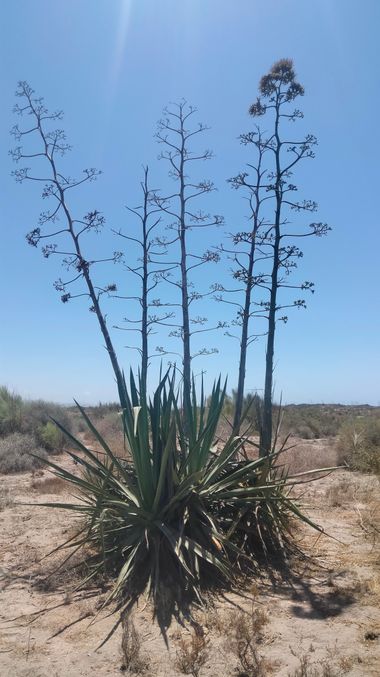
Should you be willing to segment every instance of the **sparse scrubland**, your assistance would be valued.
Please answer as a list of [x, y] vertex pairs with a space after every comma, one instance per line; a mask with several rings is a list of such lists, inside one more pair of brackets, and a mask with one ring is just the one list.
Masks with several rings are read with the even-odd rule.
[[[274, 415], [275, 423], [280, 418], [279, 438], [283, 440], [288, 437], [287, 447], [292, 447], [282, 455], [282, 462], [294, 473], [318, 468], [343, 465], [350, 470], [359, 470], [366, 473], [379, 473], [380, 435], [380, 407], [365, 405], [313, 404], [274, 406]], [[120, 405], [115, 403], [87, 408], [87, 412], [93, 421], [97, 429], [106, 440], [111, 441], [110, 445], [121, 457], [128, 453], [123, 431]], [[232, 429], [233, 409], [233, 397], [226, 396], [223, 412], [217, 432], [218, 438], [225, 439]], [[249, 433], [256, 442], [260, 434], [258, 418], [254, 411], [248, 410], [247, 423], [250, 427]], [[94, 442], [96, 439], [82, 422], [78, 423], [77, 413], [71, 410], [75, 428], [84, 433], [87, 440]], [[250, 455], [255, 453], [251, 448]]]
[[[129, 544], [125, 537], [117, 543], [111, 532], [118, 529], [115, 511], [111, 520], [106, 517], [114, 499], [119, 501], [117, 487], [111, 485], [126, 472], [133, 492], [137, 490], [132, 480], [131, 455], [125, 452], [118, 404], [88, 408], [97, 431], [89, 429], [85, 419], [71, 409], [65, 412], [71, 419], [71, 428], [89, 451], [75, 449], [71, 439], [66, 444], [71, 456], [58, 457], [62, 470], [54, 475], [42, 467], [25, 467], [2, 476], [0, 492], [0, 525], [5, 536], [0, 553], [2, 561], [1, 585], [3, 590], [1, 660], [5, 674], [50, 676], [103, 674], [184, 675], [199, 677], [265, 677], [272, 674], [287, 677], [357, 677], [375, 675], [380, 657], [380, 524], [379, 481], [374, 466], [370, 475], [348, 466], [315, 482], [292, 486], [293, 501], [302, 491], [302, 503], [309, 517], [327, 533], [314, 535], [306, 524], [296, 525], [290, 514], [282, 513], [293, 530], [292, 547], [280, 565], [260, 554], [257, 541], [253, 552], [259, 566], [255, 571], [246, 570], [239, 585], [222, 585], [216, 580], [211, 589], [202, 589], [203, 605], [194, 604], [187, 621], [173, 614], [173, 596], [161, 589], [156, 600], [159, 624], [152, 624], [153, 604], [144, 597], [132, 610], [121, 613], [121, 623], [105, 646], [94, 652], [115, 625], [102, 608], [121, 580], [119, 548]], [[344, 443], [348, 431], [357, 431], [377, 449], [372, 427], [377, 421], [377, 411], [363, 407], [339, 407], [341, 425], [334, 436], [306, 440], [292, 435], [278, 462], [294, 474], [350, 460], [353, 446]], [[91, 510], [62, 520], [62, 512], [37, 506], [42, 503], [71, 503], [73, 491], [64, 476], [69, 472]], [[92, 536], [85, 549], [74, 552], [70, 559], [59, 550], [45, 560], [45, 555], [70, 538], [75, 545], [86, 522]], [[220, 556], [223, 509], [218, 508], [214, 515], [213, 558]], [[123, 465], [112, 480], [108, 475], [113, 462], [101, 442], [109, 437]], [[206, 527], [201, 541], [198, 529], [193, 535], [185, 528], [182, 538], [196, 550], [196, 538], [202, 547], [210, 548]], [[141, 551], [133, 584], [143, 580], [153, 565]], [[8, 444], [13, 467], [16, 459], [10, 442], [31, 433], [12, 432], [0, 439]], [[185, 495], [185, 511], [196, 509], [202, 530], [208, 525], [195, 503], [193, 508]], [[103, 516], [96, 519], [91, 500], [102, 498]], [[182, 594], [172, 572], [170, 578], [176, 604]], [[313, 406], [313, 420], [326, 414], [327, 405]], [[112, 548], [112, 557], [106, 565], [96, 554]], [[262, 535], [270, 553], [270, 531]], [[160, 625], [165, 628], [168, 650], [160, 633]], [[205, 421], [215, 405], [208, 401]], [[48, 461], [51, 452], [41, 449], [39, 453]], [[257, 458], [257, 449], [247, 446], [248, 453]], [[266, 528], [264, 513], [258, 523], [261, 529]], [[265, 502], [255, 503], [255, 509], [265, 510]], [[126, 495], [120, 508], [129, 511]], [[24, 503], [35, 503], [33, 515]], [[237, 526], [237, 534], [244, 535], [246, 527]], [[221, 424], [221, 439], [225, 439], [225, 422]], [[193, 411], [201, 416], [201, 402]], [[260, 465], [254, 475], [260, 483]], [[135, 421], [131, 410], [131, 425], [134, 430]], [[226, 488], [227, 474], [220, 482]], [[369, 421], [368, 437], [363, 435]], [[306, 426], [308, 406], [304, 409]], [[89, 625], [99, 615], [97, 623]]]
[[46, 459], [49, 454], [59, 453], [63, 450], [66, 440], [64, 433], [57, 428], [51, 418], [57, 418], [70, 432], [71, 428], [71, 418], [67, 409], [54, 403], [41, 400], [24, 400], [18, 395], [9, 391], [10, 390], [3, 385], [0, 389], [0, 473], [9, 473], [26, 471], [41, 467], [42, 459]]
[[[380, 473], [380, 408], [366, 405], [300, 404], [282, 406], [274, 405], [274, 420], [281, 419], [280, 434], [281, 439], [289, 435], [289, 444], [292, 448], [282, 455], [284, 463], [294, 472], [335, 465], [345, 465], [348, 469], [372, 473]], [[96, 438], [86, 425], [77, 409], [43, 401], [27, 401], [3, 386], [0, 390], [0, 473], [21, 472], [42, 466], [30, 453], [46, 459], [48, 453], [58, 453], [62, 451], [67, 441], [65, 434], [52, 422], [51, 417], [58, 420], [67, 430], [83, 436], [90, 443], [96, 443]], [[129, 456], [124, 434], [120, 404], [115, 402], [87, 407], [86, 411], [100, 434], [119, 457]], [[232, 430], [233, 398], [226, 395], [223, 411], [217, 433], [222, 440]], [[253, 440], [259, 437], [259, 422], [253, 406], [248, 412], [247, 420]], [[309, 445], [312, 440], [321, 440], [321, 444]]]
[[[222, 226], [224, 217], [198, 207], [198, 199], [215, 191], [212, 181], [190, 177], [194, 165], [212, 158], [212, 152], [193, 150], [192, 143], [208, 126], [193, 121], [196, 110], [184, 100], [167, 107], [155, 135], [175, 189], [168, 194], [149, 188], [149, 169], [145, 166], [140, 207], [130, 209], [141, 230], [113, 233], [135, 245], [139, 253], [130, 261], [130, 250], [96, 260], [85, 254], [85, 235], [103, 230], [106, 218], [96, 209], [79, 216], [72, 213], [67, 194], [100, 175], [96, 168], [86, 169], [81, 180], [62, 173], [58, 162], [71, 148], [61, 127], [52, 130], [62, 111], [49, 111], [26, 82], [19, 82], [15, 112], [22, 120], [11, 131], [19, 144], [10, 152], [15, 163], [28, 159], [28, 166], [13, 171], [17, 182], [44, 180], [43, 199], [54, 198], [54, 210], [42, 212], [37, 226], [27, 234], [28, 244], [41, 249], [44, 257], [61, 256], [65, 274], [54, 283], [63, 303], [85, 296], [97, 321], [118, 388], [119, 402], [98, 407], [69, 409], [42, 402], [26, 402], [3, 387], [0, 392], [0, 468], [6, 489], [0, 494], [1, 520], [7, 527], [6, 547], [2, 552], [5, 602], [1, 612], [7, 624], [1, 651], [9, 675], [17, 654], [16, 676], [31, 674], [51, 675], [136, 674], [259, 677], [274, 674], [303, 677], [374, 674], [380, 653], [378, 488], [380, 427], [378, 409], [332, 405], [292, 405], [282, 408], [272, 400], [276, 325], [289, 319], [284, 309], [305, 308], [305, 300], [292, 295], [315, 291], [313, 282], [289, 279], [303, 255], [298, 238], [326, 236], [330, 228], [324, 221], [303, 222], [318, 206], [312, 199], [295, 200], [294, 168], [302, 161], [313, 159], [317, 139], [311, 134], [289, 140], [286, 124], [304, 118], [293, 102], [304, 94], [290, 59], [281, 59], [260, 80], [258, 97], [248, 110], [255, 126], [238, 139], [251, 154], [244, 170], [227, 181], [248, 204], [249, 230], [231, 234], [224, 243], [201, 252], [192, 230]], [[141, 287], [118, 298], [136, 303], [142, 315], [125, 317], [126, 329], [139, 332], [139, 366], [124, 376], [104, 308], [106, 299], [117, 294], [117, 284], [94, 282], [96, 262], [123, 263]], [[225, 381], [217, 377], [210, 394], [205, 392], [202, 376], [195, 382], [191, 360], [218, 352], [212, 345], [198, 346], [193, 336], [220, 329], [239, 342], [237, 391], [227, 398]], [[261, 336], [266, 343], [263, 397], [244, 395], [250, 344]], [[154, 356], [180, 355], [181, 364], [162, 367], [158, 382], [148, 388], [152, 335], [158, 327], [170, 327], [167, 338], [179, 342], [175, 350], [157, 345]], [[192, 278], [194, 268], [233, 260], [232, 280], [198, 293]], [[192, 315], [193, 302], [206, 303], [211, 294], [213, 302], [234, 306], [234, 315], [209, 327], [206, 315]], [[167, 289], [170, 282], [173, 289], [160, 299], [155, 288]], [[37, 156], [36, 170], [28, 167]], [[65, 456], [52, 456], [65, 448]], [[264, 127], [256, 124], [265, 115]]]
[[[73, 518], [62, 519], [62, 512], [37, 507], [39, 503], [72, 500], [67, 483], [58, 480], [44, 470], [39, 470], [33, 475], [29, 472], [3, 476], [9, 491], [8, 500], [0, 512], [0, 525], [3, 535], [0, 548], [2, 599], [1, 611], [0, 663], [3, 674], [21, 677], [27, 675], [89, 677], [95, 674], [142, 674], [163, 677], [197, 674], [201, 677], [235, 677], [239, 675], [294, 677], [376, 677], [380, 655], [380, 567], [379, 483], [376, 476], [353, 471], [341, 470], [303, 488], [303, 499], [310, 517], [324, 527], [328, 535], [314, 535], [306, 526], [297, 530], [297, 542], [308, 555], [305, 561], [293, 559], [290, 579], [262, 569], [262, 576], [251, 579], [241, 595], [228, 590], [222, 595], [211, 595], [203, 608], [194, 607], [189, 621], [183, 624], [174, 619], [167, 633], [168, 650], [153, 619], [151, 605], [143, 598], [105, 646], [94, 652], [112, 627], [112, 619], [96, 615], [109, 592], [113, 574], [101, 575], [88, 587], [75, 589], [90, 572], [79, 551], [65, 564], [60, 553], [44, 558], [52, 549], [75, 534], [79, 523]], [[63, 463], [67, 469], [77, 473], [78, 469], [68, 457]], [[33, 509], [21, 503], [35, 503]]]
[[364, 472], [375, 473], [380, 474], [380, 416], [378, 408], [375, 413], [369, 416], [367, 412], [355, 417], [351, 417], [344, 423], [339, 431], [337, 446], [340, 457], [347, 463], [350, 468]]

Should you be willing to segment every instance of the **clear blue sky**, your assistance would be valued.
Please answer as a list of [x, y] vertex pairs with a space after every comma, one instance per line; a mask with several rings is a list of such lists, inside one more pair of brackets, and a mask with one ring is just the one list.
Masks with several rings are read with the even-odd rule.
[[[65, 110], [64, 127], [75, 149], [64, 162], [71, 174], [88, 165], [103, 169], [103, 176], [77, 197], [79, 213], [95, 208], [104, 212], [109, 227], [133, 228], [124, 205], [137, 203], [142, 162], [150, 164], [156, 185], [165, 184], [165, 168], [157, 162], [158, 148], [153, 136], [157, 119], [166, 103], [184, 97], [199, 108], [199, 119], [212, 126], [204, 144], [214, 149], [215, 157], [202, 171], [217, 184], [218, 192], [210, 196], [209, 209], [226, 217], [226, 230], [240, 229], [244, 219], [244, 203], [225, 181], [244, 167], [247, 156], [237, 142], [237, 135], [253, 126], [246, 109], [256, 96], [258, 80], [278, 58], [293, 57], [297, 73], [307, 92], [300, 103], [305, 115], [305, 128], [318, 136], [317, 158], [296, 176], [302, 195], [319, 201], [319, 220], [328, 221], [334, 229], [327, 238], [313, 240], [306, 247], [298, 278], [315, 281], [316, 290], [305, 311], [294, 311], [285, 327], [278, 330], [276, 355], [276, 390], [288, 402], [380, 403], [379, 335], [379, 153], [380, 61], [378, 42], [380, 3], [376, 0], [320, 0], [311, 3], [304, 0], [107, 0], [3, 0], [1, 7], [1, 68], [2, 100], [0, 109], [1, 235], [1, 288], [0, 381], [24, 395], [69, 402], [73, 396], [84, 402], [115, 399], [113, 377], [95, 319], [80, 301], [63, 306], [51, 283], [61, 274], [57, 260], [46, 260], [26, 243], [23, 235], [35, 225], [43, 206], [36, 186], [15, 184], [10, 175], [13, 165], [6, 151], [14, 144], [8, 133], [13, 123], [14, 91], [19, 80], [27, 80], [51, 107]], [[220, 348], [220, 354], [194, 364], [195, 370], [206, 369], [208, 382], [220, 371], [228, 375], [230, 388], [236, 384], [237, 353], [235, 344], [218, 333], [207, 340]], [[263, 388], [264, 343], [251, 350], [247, 375], [247, 389]], [[124, 349], [125, 334], [115, 338], [124, 368], [136, 359], [133, 352]], [[95, 245], [105, 251], [121, 248], [109, 235]], [[109, 311], [112, 321], [126, 313], [115, 301]], [[206, 311], [211, 320], [221, 315], [221, 307], [211, 303]], [[220, 274], [210, 270], [200, 281], [205, 287]]]

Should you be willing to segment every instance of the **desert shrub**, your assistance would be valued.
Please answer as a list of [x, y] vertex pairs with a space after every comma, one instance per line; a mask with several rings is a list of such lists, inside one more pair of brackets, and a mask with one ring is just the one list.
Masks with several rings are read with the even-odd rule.
[[85, 408], [92, 421], [98, 426], [101, 420], [105, 418], [110, 414], [117, 414], [120, 410], [120, 404], [115, 402], [105, 403], [98, 402], [100, 404], [93, 406], [89, 406]]
[[118, 410], [110, 410], [103, 415], [99, 420], [96, 426], [98, 431], [104, 439], [106, 439], [116, 455], [123, 457], [126, 455], [124, 435], [123, 426], [123, 422], [119, 406]]
[[[113, 434], [119, 436], [122, 431], [122, 421], [120, 415], [120, 404], [114, 403], [99, 403], [98, 405], [85, 407], [87, 413], [97, 428], [102, 429], [104, 435]], [[75, 434], [81, 434], [86, 433], [90, 438], [88, 427], [85, 422], [78, 409], [70, 406], [71, 407], [62, 407], [62, 412], [66, 418], [63, 418], [59, 412], [53, 417], [58, 419], [63, 425], [66, 430], [67, 427], [67, 420], [69, 420], [69, 430]]]
[[120, 404], [117, 402], [112, 402], [104, 403], [100, 402], [95, 406], [90, 408], [91, 410], [91, 415], [95, 417], [97, 416], [101, 417], [105, 415], [110, 412], [120, 411]]
[[289, 677], [339, 677], [341, 672], [337, 673], [331, 663], [331, 661], [326, 659], [313, 663], [309, 654], [305, 654], [297, 657], [299, 661], [299, 667], [295, 669], [293, 673], [288, 673]]
[[265, 677], [268, 673], [269, 666], [266, 660], [258, 654], [257, 644], [261, 642], [263, 638], [263, 627], [270, 621], [265, 612], [259, 609], [255, 609], [251, 614], [236, 611], [232, 612], [227, 622], [228, 632], [228, 649], [235, 655], [238, 660], [237, 672], [238, 676], [255, 677]]
[[69, 432], [72, 428], [72, 417], [69, 409], [57, 404], [40, 400], [24, 400], [18, 395], [10, 392], [4, 385], [0, 390], [0, 437], [13, 433], [30, 434], [35, 438], [38, 447], [42, 447], [50, 452], [63, 450], [66, 439], [65, 435], [61, 429], [57, 428], [51, 419], [57, 419]]
[[347, 463], [350, 468], [364, 472], [376, 473], [380, 474], [380, 418], [372, 416], [364, 416], [348, 422], [342, 426], [337, 442], [337, 450], [342, 461]]
[[63, 427], [69, 432], [72, 430], [72, 423], [69, 409], [58, 404], [41, 400], [24, 401], [23, 414], [23, 431], [32, 433], [41, 445], [49, 451], [56, 450], [62, 450], [66, 441], [66, 437], [62, 430], [57, 428], [50, 418], [52, 418], [60, 422]]
[[192, 677], [198, 677], [201, 667], [206, 663], [209, 654], [205, 637], [203, 632], [199, 629], [198, 631], [193, 631], [189, 640], [181, 638], [178, 651], [177, 652], [175, 665], [180, 672], [187, 675], [192, 675]]
[[[294, 434], [295, 434], [302, 439], [309, 440], [316, 439], [316, 433], [315, 428], [313, 431], [313, 428], [305, 423], [306, 424], [302, 424], [298, 425]], [[317, 435], [317, 439], [318, 437], [320, 435]]]
[[8, 488], [4, 486], [0, 486], [0, 511], [1, 511], [10, 506], [13, 504], [13, 499], [11, 493]]
[[37, 430], [37, 439], [46, 450], [50, 452], [62, 450], [65, 442], [65, 437], [61, 431], [57, 427], [53, 422], [49, 421], [47, 423], [41, 426]]
[[0, 436], [9, 434], [20, 430], [22, 423], [22, 397], [10, 392], [5, 386], [0, 386]]
[[245, 440], [232, 435], [217, 449], [216, 432], [223, 408], [225, 389], [218, 381], [207, 404], [203, 391], [199, 402], [194, 388], [189, 401], [180, 409], [173, 377], [167, 374], [160, 383], [151, 401], [141, 400], [132, 374], [129, 389], [122, 383], [119, 388], [125, 433], [131, 456], [130, 461], [120, 460], [96, 429], [84, 409], [79, 409], [104, 453], [98, 456], [81, 441], [72, 439], [82, 452], [81, 456], [71, 451], [66, 452], [85, 470], [84, 474], [73, 474], [63, 468], [53, 470], [53, 474], [66, 479], [85, 499], [85, 503], [56, 504], [60, 508], [78, 512], [86, 518], [87, 526], [71, 543], [72, 548], [85, 543], [99, 553], [99, 560], [93, 564], [93, 576], [104, 570], [117, 573], [117, 580], [106, 604], [116, 601], [118, 610], [126, 612], [144, 590], [148, 590], [157, 613], [164, 599], [170, 607], [193, 598], [202, 599], [205, 588], [215, 585], [239, 583], [240, 570], [258, 571], [263, 556], [288, 554], [293, 542], [289, 526], [290, 518], [306, 519], [289, 495], [290, 488], [299, 481], [298, 477], [286, 476], [277, 467], [278, 452], [256, 460], [238, 459], [238, 453]]
[[141, 655], [141, 640], [132, 619], [128, 615], [124, 615], [122, 621], [122, 640], [121, 645], [123, 658], [123, 662], [121, 668], [122, 671], [128, 670], [129, 673], [136, 674], [144, 674], [146, 671], [148, 666], [148, 662], [145, 657]]
[[88, 429], [85, 422], [80, 414], [76, 408], [75, 409], [70, 407], [68, 410], [71, 422], [71, 431], [76, 435], [84, 433], [89, 430]]
[[292, 473], [302, 472], [320, 468], [336, 467], [340, 465], [339, 456], [333, 440], [322, 441], [320, 440], [305, 441], [295, 440], [291, 437], [287, 444], [287, 448], [281, 456], [282, 461], [285, 467]]
[[66, 483], [62, 479], [52, 476], [40, 479], [33, 479], [30, 485], [31, 489], [41, 494], [56, 494], [64, 492], [66, 488]]
[[36, 454], [43, 458], [47, 458], [46, 452], [37, 446], [35, 438], [32, 435], [15, 432], [0, 439], [0, 472], [5, 474], [10, 473], [29, 471], [42, 466], [44, 463], [29, 454]]
[[[108, 405], [100, 405], [97, 407], [86, 408], [87, 413], [93, 421], [97, 430], [104, 439], [106, 439], [116, 456], [124, 458], [128, 455], [126, 442], [123, 427], [123, 421], [120, 410], [120, 404], [117, 408], [112, 404]], [[86, 425], [84, 429], [76, 423], [76, 428], [82, 433], [84, 432], [86, 441], [96, 446], [97, 442], [96, 437], [89, 431]]]

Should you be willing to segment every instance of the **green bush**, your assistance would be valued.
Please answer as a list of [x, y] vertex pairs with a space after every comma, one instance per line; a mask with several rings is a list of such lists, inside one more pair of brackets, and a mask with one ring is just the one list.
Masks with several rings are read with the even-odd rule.
[[[24, 432], [29, 432], [35, 435], [39, 442], [44, 445], [44, 436], [43, 432], [47, 424], [56, 428], [51, 419], [52, 418], [60, 422], [65, 429], [70, 432], [72, 428], [71, 416], [68, 409], [58, 404], [41, 400], [32, 400], [30, 401], [24, 401], [23, 406], [22, 426]], [[59, 450], [63, 448], [65, 441], [65, 437], [61, 430], [56, 438], [57, 446]], [[47, 440], [47, 449], [49, 449], [49, 440]]]
[[31, 435], [35, 440], [35, 446], [43, 448], [50, 452], [63, 450], [66, 438], [62, 430], [56, 427], [51, 418], [57, 419], [63, 425], [66, 430], [71, 431], [72, 427], [72, 417], [69, 409], [57, 404], [40, 400], [23, 400], [20, 396], [10, 392], [4, 385], [0, 390], [0, 438], [15, 432], [26, 435]]
[[36, 459], [29, 454], [36, 454], [43, 459], [47, 458], [46, 452], [38, 446], [35, 439], [32, 435], [15, 432], [0, 439], [0, 473], [6, 474], [20, 472], [31, 471], [43, 465], [43, 460]]
[[23, 405], [21, 397], [9, 391], [5, 386], [0, 386], [0, 436], [9, 434], [13, 432], [20, 431], [22, 426], [22, 407]]
[[65, 437], [60, 429], [52, 422], [48, 421], [47, 423], [41, 426], [37, 430], [37, 440], [41, 445], [45, 449], [49, 452], [54, 452], [61, 451], [65, 443]]
[[380, 418], [372, 416], [364, 416], [348, 422], [342, 426], [337, 442], [337, 448], [339, 455], [341, 461], [347, 463], [352, 469], [367, 472], [380, 474]]

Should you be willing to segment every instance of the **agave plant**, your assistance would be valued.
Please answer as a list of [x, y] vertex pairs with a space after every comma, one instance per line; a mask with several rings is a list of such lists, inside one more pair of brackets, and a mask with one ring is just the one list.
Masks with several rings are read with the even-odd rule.
[[194, 384], [190, 400], [181, 409], [173, 375], [166, 373], [150, 401], [142, 397], [131, 372], [129, 387], [119, 383], [125, 437], [129, 455], [128, 461], [117, 457], [96, 429], [83, 408], [77, 405], [90, 430], [102, 449], [101, 456], [67, 432], [73, 444], [83, 453], [67, 452], [81, 467], [82, 473], [74, 474], [50, 461], [46, 461], [55, 475], [68, 481], [79, 495], [79, 502], [44, 504], [73, 511], [84, 516], [84, 525], [76, 536], [64, 545], [77, 549], [85, 545], [100, 555], [89, 576], [94, 576], [104, 568], [116, 573], [116, 581], [106, 603], [115, 602], [115, 609], [127, 609], [146, 588], [157, 612], [165, 591], [171, 591], [179, 601], [185, 597], [201, 599], [204, 587], [236, 580], [240, 568], [254, 567], [263, 551], [282, 547], [286, 544], [291, 514], [308, 521], [288, 495], [290, 486], [300, 480], [281, 473], [277, 466], [278, 452], [255, 460], [239, 457], [239, 453], [248, 436], [232, 436], [218, 445], [217, 430], [221, 418], [226, 389], [219, 378], [206, 402], [202, 384], [199, 401]]

